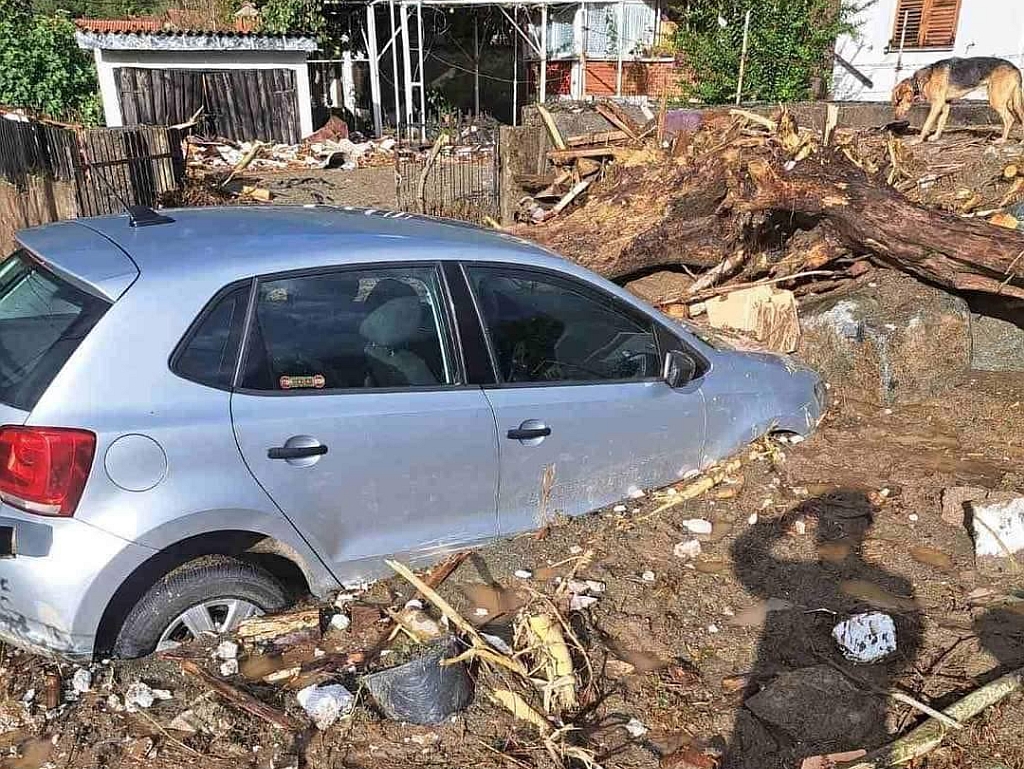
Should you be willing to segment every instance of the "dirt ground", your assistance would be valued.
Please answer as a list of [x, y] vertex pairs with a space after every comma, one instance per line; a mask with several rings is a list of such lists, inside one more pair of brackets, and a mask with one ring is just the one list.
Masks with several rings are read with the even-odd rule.
[[[593, 551], [593, 561], [578, 576], [605, 582], [606, 589], [593, 607], [570, 616], [594, 670], [584, 689], [573, 740], [592, 748], [603, 767], [794, 767], [804, 755], [884, 744], [924, 717], [877, 692], [895, 687], [941, 708], [999, 674], [1024, 664], [1024, 621], [1021, 576], [979, 570], [967, 531], [940, 518], [940, 492], [960, 483], [1023, 491], [1024, 432], [1020, 431], [1024, 376], [978, 374], [962, 386], [928, 403], [889, 410], [839, 394], [818, 433], [802, 444], [744, 454], [743, 481], [650, 516], [669, 496], [659, 491], [626, 503], [626, 512], [607, 510], [494, 544], [472, 556], [443, 583], [441, 591], [466, 618], [493, 623], [527, 599], [529, 589], [551, 594], [555, 578], [569, 573], [581, 549]], [[489, 701], [482, 689], [494, 682], [482, 675], [473, 705], [438, 728], [411, 726], [384, 719], [347, 670], [320, 678], [340, 681], [361, 698], [353, 716], [324, 731], [283, 732], [231, 707], [181, 672], [174, 659], [95, 664], [92, 689], [73, 702], [47, 709], [47, 674], [59, 670], [68, 689], [75, 669], [5, 648], [0, 659], [0, 744], [3, 768], [155, 766], [350, 767], [546, 767], [554, 765], [532, 732]], [[970, 722], [916, 766], [1024, 769], [1023, 719], [1019, 692]], [[872, 609], [895, 617], [899, 651], [886, 662], [858, 666], [843, 660], [829, 634], [839, 618]], [[269, 670], [314, 657], [312, 646], [299, 644], [277, 659], [251, 654], [230, 681], [307, 723], [291, 689], [258, 682]], [[351, 629], [328, 632], [317, 646], [324, 651], [355, 651], [380, 630], [354, 618]], [[695, 517], [714, 522], [696, 561], [676, 558], [672, 547], [687, 536], [682, 522]], [[123, 711], [125, 689], [139, 680], [171, 692], [171, 697], [135, 714]], [[400, 607], [414, 590], [396, 579], [375, 584], [358, 601], [363, 604]], [[171, 721], [188, 708], [207, 723], [198, 733], [174, 730]], [[809, 686], [776, 686], [789, 671], [813, 669]], [[217, 674], [207, 648], [185, 650]], [[647, 732], [632, 737], [624, 725], [636, 718]], [[533, 572], [529, 580], [513, 575], [523, 569]]]
[[342, 206], [347, 205], [369, 207], [395, 208], [395, 171], [392, 165], [391, 166], [362, 167], [349, 171], [338, 169], [316, 170], [305, 172], [282, 171], [254, 175], [245, 182], [270, 189], [275, 204], [308, 204], [313, 203]]

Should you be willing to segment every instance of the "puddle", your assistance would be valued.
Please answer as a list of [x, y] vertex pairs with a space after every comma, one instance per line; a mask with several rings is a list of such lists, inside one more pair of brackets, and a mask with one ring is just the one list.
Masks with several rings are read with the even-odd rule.
[[708, 574], [715, 574], [722, 573], [728, 570], [730, 565], [729, 561], [715, 560], [697, 561], [694, 566], [697, 572]]
[[242, 676], [250, 680], [260, 680], [270, 674], [289, 667], [291, 663], [287, 662], [281, 655], [258, 655], [244, 658], [239, 662], [239, 671]]
[[910, 547], [909, 552], [912, 558], [917, 562], [944, 570], [950, 570], [954, 567], [954, 563], [951, 557], [941, 550], [927, 546], [921, 545]]
[[874, 583], [864, 580], [849, 580], [841, 583], [840, 590], [846, 596], [860, 600], [877, 607], [894, 611], [914, 611], [920, 608], [913, 598], [905, 596], [898, 596], [890, 593]]

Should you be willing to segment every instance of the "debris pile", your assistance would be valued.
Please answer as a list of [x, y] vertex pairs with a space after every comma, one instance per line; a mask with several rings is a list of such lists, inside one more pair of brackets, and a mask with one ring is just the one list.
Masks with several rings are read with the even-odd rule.
[[[707, 315], [710, 325], [746, 333], [773, 348], [791, 352], [795, 347], [795, 300], [851, 288], [869, 281], [875, 266], [895, 267], [946, 289], [981, 292], [1024, 300], [1024, 233], [1015, 229], [1024, 212], [1017, 204], [1024, 198], [1024, 151], [1018, 146], [994, 146], [983, 137], [948, 134], [942, 142], [914, 146], [889, 130], [854, 131], [838, 128], [838, 112], [833, 107], [822, 131], [799, 126], [785, 109], [772, 118], [732, 109], [726, 119], [708, 120], [697, 131], [659, 142], [657, 119], [623, 138], [620, 133], [597, 144], [569, 147], [547, 120], [553, 141], [567, 146], [547, 153], [558, 172], [541, 195], [533, 194], [520, 218], [538, 225], [519, 231], [613, 280], [643, 275], [637, 292], [676, 317]], [[558, 202], [541, 211], [543, 198]], [[728, 301], [718, 297], [742, 290]]]
[[205, 170], [231, 170], [237, 173], [247, 168], [255, 170], [292, 170], [338, 168], [350, 171], [358, 167], [388, 165], [393, 163], [398, 142], [392, 137], [356, 142], [346, 137], [305, 142], [295, 145], [265, 143], [258, 141], [235, 142], [217, 138], [210, 139], [192, 135], [185, 139], [185, 157], [189, 168]]

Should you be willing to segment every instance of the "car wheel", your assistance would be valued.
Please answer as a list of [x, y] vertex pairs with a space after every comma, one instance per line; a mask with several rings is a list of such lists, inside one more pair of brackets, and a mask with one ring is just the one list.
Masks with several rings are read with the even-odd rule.
[[145, 593], [126, 618], [115, 642], [114, 654], [123, 658], [135, 658], [157, 651], [167, 650], [206, 634], [215, 635], [233, 631], [244, 619], [284, 608], [289, 602], [287, 592], [280, 582], [262, 568], [226, 556], [210, 556], [191, 561], [175, 569], [163, 577]]

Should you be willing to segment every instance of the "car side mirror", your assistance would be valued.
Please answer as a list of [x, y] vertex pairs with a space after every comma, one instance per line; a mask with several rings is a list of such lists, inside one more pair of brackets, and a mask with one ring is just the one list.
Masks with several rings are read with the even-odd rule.
[[697, 368], [695, 360], [685, 353], [677, 350], [673, 350], [666, 353], [663, 368], [663, 379], [672, 388], [680, 387], [691, 381], [695, 376]]

